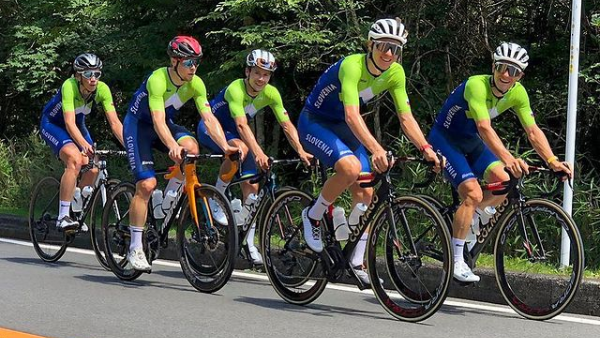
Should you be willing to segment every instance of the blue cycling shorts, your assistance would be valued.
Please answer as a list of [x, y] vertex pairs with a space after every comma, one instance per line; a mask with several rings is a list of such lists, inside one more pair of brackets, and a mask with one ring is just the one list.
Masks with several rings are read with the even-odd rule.
[[[55, 155], [59, 156], [62, 147], [70, 143], [74, 143], [81, 151], [82, 149], [73, 140], [64, 126], [60, 126], [52, 123], [46, 116], [42, 116], [40, 128], [42, 138], [50, 147]], [[90, 134], [85, 124], [77, 125], [84, 138], [90, 145], [94, 144]]]
[[452, 136], [449, 132], [434, 125], [427, 139], [435, 151], [439, 151], [442, 155], [446, 157], [446, 164], [444, 170], [446, 176], [451, 182], [456, 189], [464, 181], [475, 178], [484, 179], [484, 175], [489, 168], [501, 163], [488, 147], [478, 135], [470, 138]]
[[[168, 152], [168, 148], [163, 144], [155, 130], [153, 124], [140, 120], [129, 112], [124, 119], [123, 128], [123, 135], [125, 142], [130, 168], [134, 176], [136, 182], [142, 180], [155, 177], [154, 164], [152, 150], [153, 148], [166, 153]], [[179, 142], [182, 138], [194, 136], [185, 128], [168, 120], [167, 125], [175, 140]]]
[[365, 147], [356, 137], [348, 126], [344, 121], [331, 121], [310, 113], [311, 112], [303, 108], [298, 121], [298, 131], [300, 140], [305, 150], [312, 154], [328, 167], [334, 167], [338, 160], [347, 156], [356, 156], [361, 164], [361, 172], [366, 173], [371, 172], [369, 156]]

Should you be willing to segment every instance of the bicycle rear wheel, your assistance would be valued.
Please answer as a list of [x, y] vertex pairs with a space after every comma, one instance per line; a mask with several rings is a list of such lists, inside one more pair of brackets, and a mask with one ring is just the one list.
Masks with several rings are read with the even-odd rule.
[[297, 190], [289, 190], [281, 193], [275, 200], [267, 212], [261, 230], [261, 239], [262, 251], [264, 256], [265, 270], [270, 281], [277, 293], [287, 302], [298, 305], [308, 304], [317, 299], [324, 290], [327, 284], [327, 280], [324, 275], [320, 266], [319, 256], [309, 249], [302, 234], [303, 229], [301, 216], [302, 210], [311, 203], [312, 197], [303, 191]]
[[104, 249], [104, 256], [110, 269], [119, 279], [129, 281], [134, 280], [140, 276], [143, 272], [135, 270], [128, 262], [126, 257], [129, 250], [130, 237], [129, 224], [129, 209], [131, 201], [135, 193], [135, 187], [132, 183], [126, 182], [122, 182], [112, 190], [103, 209], [102, 216], [102, 222]]
[[[526, 202], [521, 214], [516, 207], [504, 215], [495, 244], [496, 277], [498, 285], [505, 300], [515, 311], [524, 317], [535, 320], [547, 320], [561, 313], [573, 299], [581, 282], [584, 266], [584, 250], [580, 233], [572, 218], [558, 205], [551, 201], [540, 199], [533, 199]], [[561, 235], [562, 229], [566, 233], [570, 255], [567, 265], [563, 267], [561, 263]], [[533, 293], [532, 285], [538, 285]]]
[[104, 185], [97, 188], [100, 189], [95, 195], [93, 203], [91, 204], [90, 221], [90, 231], [91, 243], [96, 257], [100, 265], [106, 270], [111, 271], [104, 255], [104, 248], [102, 232], [102, 213], [105, 200], [106, 202], [110, 193], [121, 181], [117, 179], [109, 179]]
[[[401, 320], [415, 322], [427, 319], [439, 309], [446, 297], [451, 279], [453, 266], [452, 262], [450, 234], [442, 217], [432, 205], [423, 199], [415, 196], [404, 196], [394, 200], [391, 205], [380, 208], [377, 212], [368, 238], [367, 265], [373, 290], [381, 305], [394, 317]], [[384, 286], [379, 279], [390, 282]]]
[[[224, 286], [231, 277], [234, 267], [238, 248], [236, 223], [229, 203], [225, 196], [212, 186], [205, 184], [195, 190], [195, 205], [198, 225], [196, 225], [189, 202], [189, 197], [184, 200], [184, 206], [177, 232], [177, 243], [181, 267], [185, 276], [192, 286], [201, 292], [210, 293], [216, 292]], [[226, 217], [227, 224], [223, 225], [213, 220], [209, 205], [208, 199], [212, 199], [221, 209]]]
[[34, 248], [38, 256], [45, 262], [55, 262], [63, 256], [70, 240], [67, 236], [74, 236], [72, 235], [67, 235], [56, 227], [58, 215], [60, 188], [60, 182], [53, 177], [44, 177], [36, 186], [33, 191], [30, 203], [29, 212], [29, 231]]

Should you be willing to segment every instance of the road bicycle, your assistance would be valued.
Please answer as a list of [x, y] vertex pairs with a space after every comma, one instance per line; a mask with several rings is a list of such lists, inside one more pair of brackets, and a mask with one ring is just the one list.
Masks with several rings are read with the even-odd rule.
[[[261, 241], [266, 273], [277, 293], [287, 302], [299, 305], [309, 304], [320, 296], [328, 282], [339, 282], [349, 277], [354, 279], [361, 290], [368, 287], [355, 276], [349, 264], [351, 255], [363, 233], [370, 227], [367, 243], [367, 267], [372, 289], [378, 300], [387, 312], [397, 319], [414, 322], [426, 319], [437, 311], [446, 297], [452, 275], [453, 267], [450, 234], [441, 214], [425, 200], [416, 196], [397, 196], [392, 184], [389, 171], [381, 174], [372, 174], [370, 182], [360, 182], [361, 187], [373, 187], [380, 183], [366, 212], [360, 217], [358, 225], [352, 229], [348, 240], [344, 245], [335, 239], [331, 215], [327, 212], [321, 223], [325, 249], [320, 253], [314, 253], [304, 241], [301, 211], [312, 203], [313, 196], [298, 190], [282, 192], [267, 212], [267, 217], [261, 231]], [[400, 157], [395, 163], [425, 162], [412, 157]], [[321, 168], [322, 182], [326, 177], [325, 170]], [[389, 154], [390, 164], [395, 159]]]

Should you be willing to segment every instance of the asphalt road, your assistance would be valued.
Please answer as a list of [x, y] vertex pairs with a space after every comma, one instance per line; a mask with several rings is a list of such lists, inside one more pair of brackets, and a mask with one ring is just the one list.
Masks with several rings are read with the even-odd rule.
[[313, 304], [303, 307], [288, 304], [279, 298], [262, 274], [235, 271], [233, 279], [221, 291], [211, 295], [199, 293], [189, 285], [176, 262], [156, 261], [153, 274], [144, 274], [137, 281], [124, 283], [100, 267], [90, 250], [70, 249], [57, 264], [41, 262], [28, 242], [0, 239], [0, 338], [11, 337], [6, 329], [47, 337], [65, 338], [116, 337], [146, 338], [159, 337], [307, 337], [451, 337], [600, 337], [600, 317], [562, 315], [550, 321], [538, 322], [522, 319], [508, 307], [448, 298], [439, 312], [426, 321], [416, 324], [397, 321], [387, 314], [369, 291], [361, 291], [351, 286], [330, 284], [329, 288]]

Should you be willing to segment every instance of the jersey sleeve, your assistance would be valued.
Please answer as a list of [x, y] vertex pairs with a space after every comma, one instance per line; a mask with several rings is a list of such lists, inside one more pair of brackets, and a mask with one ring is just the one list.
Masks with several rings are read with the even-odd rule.
[[523, 86], [519, 84], [515, 89], [512, 106], [516, 113], [522, 126], [527, 127], [536, 124], [532, 109], [531, 108], [529, 98], [526, 90]]
[[338, 74], [341, 85], [341, 99], [344, 106], [359, 106], [360, 104], [358, 88], [358, 84], [360, 80], [361, 76], [361, 65], [352, 62], [347, 58], [342, 61], [342, 63], [340, 66], [339, 74]]
[[109, 86], [102, 82], [99, 82], [96, 96], [95, 100], [97, 104], [101, 104], [105, 112], [115, 111], [115, 108], [112, 95]]
[[199, 77], [195, 76], [192, 84], [194, 92], [194, 96], [193, 98], [197, 109], [201, 114], [206, 113], [211, 111], [210, 105], [207, 99], [207, 92], [206, 87], [203, 81]]
[[244, 94], [244, 89], [236, 83], [232, 83], [226, 89], [224, 98], [228, 105], [231, 117], [233, 118], [245, 116], [245, 112], [243, 104], [245, 92]]
[[490, 120], [490, 116], [486, 104], [487, 91], [484, 83], [480, 81], [475, 81], [469, 78], [465, 86], [464, 95], [464, 99], [468, 102], [469, 114], [475, 121], [486, 120]]
[[61, 98], [63, 113], [68, 111], [73, 112], [75, 111], [75, 92], [76, 88], [73, 86], [71, 81], [67, 80], [63, 84], [61, 88]]
[[266, 89], [270, 90], [269, 91], [270, 104], [269, 104], [279, 124], [290, 120], [287, 112], [283, 105], [282, 99], [279, 91], [273, 86], [269, 85]]
[[404, 70], [402, 66], [398, 65], [398, 70], [391, 74], [389, 92], [393, 99], [396, 109], [399, 114], [411, 113], [411, 108], [406, 89], [406, 79]]
[[156, 73], [154, 73], [148, 78], [147, 82], [146, 87], [148, 94], [148, 100], [149, 108], [150, 112], [157, 111], [165, 111], [164, 93], [165, 95], [167, 85], [164, 79]]

